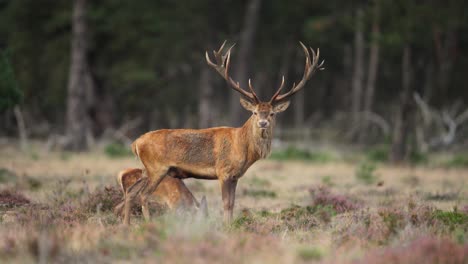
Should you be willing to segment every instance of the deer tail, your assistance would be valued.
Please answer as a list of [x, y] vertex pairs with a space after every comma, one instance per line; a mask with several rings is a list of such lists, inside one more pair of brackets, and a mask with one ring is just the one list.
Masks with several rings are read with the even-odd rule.
[[136, 158], [140, 160], [138, 149], [137, 142], [136, 140], [131, 144], [131, 148], [133, 153], [136, 157]]

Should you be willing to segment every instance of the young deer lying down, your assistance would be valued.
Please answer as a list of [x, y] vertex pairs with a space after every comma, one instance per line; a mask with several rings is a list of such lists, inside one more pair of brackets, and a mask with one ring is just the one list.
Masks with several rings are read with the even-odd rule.
[[[162, 202], [171, 210], [185, 210], [193, 212], [199, 212], [206, 216], [208, 215], [207, 208], [206, 197], [204, 195], [200, 203], [196, 199], [184, 183], [180, 178], [187, 178], [187, 175], [174, 171], [170, 172], [171, 177], [166, 177], [160, 184], [152, 194], [153, 198]], [[128, 191], [128, 188], [136, 182], [140, 180], [144, 181], [148, 179], [144, 170], [137, 168], [129, 168], [119, 172], [117, 178], [120, 187], [121, 187], [124, 197], [124, 201]], [[115, 207], [115, 213], [120, 215], [124, 207], [124, 202], [121, 203]]]

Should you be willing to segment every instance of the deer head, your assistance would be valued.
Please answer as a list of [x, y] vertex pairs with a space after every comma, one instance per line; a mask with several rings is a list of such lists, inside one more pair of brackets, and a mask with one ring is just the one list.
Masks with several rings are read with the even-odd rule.
[[285, 82], [284, 76], [282, 77], [282, 81], [276, 92], [268, 102], [260, 101], [254, 90], [254, 89], [249, 78], [248, 84], [249, 92], [242, 88], [241, 89], [239, 82], [236, 83], [229, 75], [230, 57], [233, 45], [223, 54], [222, 52], [226, 43], [226, 40], [221, 46], [218, 51], [213, 51], [216, 63], [212, 62], [207, 51], [206, 56], [207, 63], [217, 71], [228, 83], [233, 89], [241, 94], [240, 103], [245, 109], [252, 112], [252, 116], [251, 118], [256, 127], [261, 133], [262, 137], [265, 137], [265, 132], [271, 130], [275, 123], [275, 118], [276, 114], [285, 111], [288, 107], [290, 103], [290, 97], [302, 89], [307, 81], [308, 81], [316, 70], [323, 70], [324, 60], [319, 64], [319, 58], [320, 52], [317, 48], [317, 53], [311, 48], [308, 49], [301, 41], [300, 44], [305, 54], [305, 67], [303, 77], [301, 81], [297, 85], [294, 83], [291, 89], [287, 92], [283, 94], [280, 94]]

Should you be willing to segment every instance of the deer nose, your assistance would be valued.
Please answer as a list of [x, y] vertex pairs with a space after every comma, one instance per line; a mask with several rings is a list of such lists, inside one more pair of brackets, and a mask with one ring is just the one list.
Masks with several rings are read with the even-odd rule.
[[268, 123], [268, 121], [264, 120], [260, 120], [258, 123], [261, 128], [263, 128], [267, 127]]

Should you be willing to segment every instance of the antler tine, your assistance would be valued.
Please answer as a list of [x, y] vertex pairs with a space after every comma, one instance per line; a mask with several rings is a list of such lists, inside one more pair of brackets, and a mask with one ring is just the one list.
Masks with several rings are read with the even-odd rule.
[[222, 52], [227, 41], [224, 41], [220, 48], [216, 52], [214, 49], [213, 53], [216, 61], [216, 63], [212, 62], [207, 51], [205, 55], [208, 65], [214, 68], [228, 83], [232, 88], [238, 92], [243, 96], [249, 100], [253, 102], [258, 103], [259, 101], [249, 82], [249, 88], [252, 92], [248, 92], [242, 88], [240, 86], [238, 82], [237, 83], [230, 77], [228, 72], [230, 63], [230, 59], [231, 49], [236, 45], [234, 44], [223, 54]]
[[[284, 94], [279, 95], [279, 91], [277, 91], [270, 101], [272, 103], [288, 99], [290, 97], [302, 89], [307, 81], [310, 79], [314, 72], [318, 69], [321, 70], [325, 69], [323, 68], [324, 60], [319, 64], [320, 55], [320, 51], [321, 50], [317, 49], [317, 54], [311, 47], [307, 48], [302, 42], [299, 42], [305, 54], [305, 64], [303, 76], [301, 80], [296, 86], [295, 82], [292, 87], [289, 91]], [[312, 53], [312, 59], [310, 53], [309, 48]]]
[[254, 97], [255, 102], [257, 103], [261, 102], [260, 101], [257, 96], [253, 88], [251, 83], [251, 79], [249, 77], [248, 82], [248, 86], [250, 91]]
[[282, 79], [282, 81], [279, 88], [278, 89], [275, 93], [270, 100], [270, 103], [272, 103], [280, 93], [283, 87], [284, 87], [285, 79], [283, 74]]
[[230, 63], [230, 49], [229, 49], [225, 57], [226, 57], [225, 61], [223, 58], [223, 64], [225, 67], [224, 75], [225, 75], [227, 79], [229, 77], [228, 72], [229, 67]]
[[222, 54], [222, 50], [223, 50], [226, 43], [226, 39], [222, 44], [220, 48], [216, 51], [217, 50], [213, 50], [213, 53], [217, 62], [218, 65], [222, 65], [223, 62], [224, 64], [224, 59], [225, 59], [223, 55]]
[[[326, 69], [322, 67], [325, 61], [326, 60], [322, 60], [322, 62], [315, 67], [319, 70], [323, 70]], [[321, 49], [317, 48], [317, 54], [316, 59], [318, 63], [320, 55], [320, 50]], [[310, 49], [313, 51], [313, 50], [311, 47]]]

